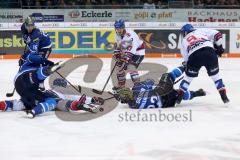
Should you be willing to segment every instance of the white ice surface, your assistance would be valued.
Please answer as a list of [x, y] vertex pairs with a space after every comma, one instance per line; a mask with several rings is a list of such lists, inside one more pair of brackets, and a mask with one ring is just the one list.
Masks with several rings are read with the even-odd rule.
[[[226, 85], [228, 95], [231, 102], [228, 106], [223, 104], [216, 90], [213, 82], [206, 74], [204, 69], [201, 70], [199, 77], [195, 79], [191, 85], [190, 89], [204, 88], [208, 94], [206, 97], [196, 99], [188, 102], [184, 102], [177, 108], [166, 109], [165, 112], [172, 113], [183, 113], [192, 110], [192, 122], [183, 122], [119, 122], [119, 114], [127, 112], [136, 113], [136, 110], [132, 111], [123, 105], [119, 105], [114, 111], [100, 118], [85, 122], [65, 122], [58, 119], [54, 113], [48, 113], [34, 119], [33, 120], [25, 118], [24, 112], [6, 112], [0, 113], [0, 160], [186, 160], [190, 159], [199, 160], [240, 160], [240, 76], [240, 59], [220, 59], [220, 72]], [[17, 60], [0, 60], [0, 86], [1, 84], [0, 99], [6, 99], [5, 92], [11, 92], [13, 87], [12, 82], [14, 75], [17, 71]], [[101, 88], [106, 79], [105, 75], [109, 73], [109, 69], [110, 59], [104, 59], [104, 67], [95, 84], [85, 84], [91, 87], [98, 86]], [[160, 63], [167, 66], [170, 70], [182, 63], [180, 59], [145, 59], [144, 62], [151, 62]], [[74, 71], [68, 78], [75, 84], [83, 82], [79, 78], [84, 70], [84, 66]], [[159, 110], [150, 110], [140, 111], [143, 113], [155, 113]], [[107, 89], [112, 87], [110, 83]], [[18, 99], [18, 96], [13, 97]]]

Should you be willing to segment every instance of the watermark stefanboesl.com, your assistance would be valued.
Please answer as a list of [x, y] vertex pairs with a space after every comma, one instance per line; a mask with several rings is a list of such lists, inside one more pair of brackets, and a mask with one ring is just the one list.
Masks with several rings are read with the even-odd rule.
[[138, 110], [137, 112], [123, 112], [118, 114], [118, 121], [121, 122], [192, 122], [192, 110], [190, 110], [178, 112], [171, 113], [163, 111], [164, 110], [159, 110], [153, 113], [142, 112], [142, 110]]

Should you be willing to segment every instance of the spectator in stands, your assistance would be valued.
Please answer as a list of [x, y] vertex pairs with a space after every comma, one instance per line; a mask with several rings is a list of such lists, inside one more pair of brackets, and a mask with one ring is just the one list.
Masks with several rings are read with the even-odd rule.
[[36, 0], [35, 5], [35, 7], [33, 8], [40, 9], [41, 9], [41, 4], [39, 0]]
[[204, 6], [203, 0], [195, 0], [194, 4], [195, 6], [195, 8], [203, 8]]
[[66, 4], [64, 0], [60, 0], [59, 4], [60, 8], [66, 8]]
[[35, 6], [35, 2], [36, 4], [35, 0], [22, 0], [22, 6], [24, 6], [24, 8], [30, 8], [31, 6]]
[[85, 8], [88, 9], [92, 9], [93, 8], [91, 0], [86, 0], [85, 4]]
[[112, 4], [112, 9], [120, 9], [121, 7], [117, 1], [116, 0], [112, 0], [111, 6]]
[[139, 5], [143, 5], [143, 4], [142, 0], [136, 0], [135, 3], [135, 4], [139, 6]]
[[56, 7], [57, 6], [60, 4], [60, 0], [52, 0], [52, 5], [55, 9]]
[[53, 7], [52, 1], [51, 0], [47, 0], [46, 5], [46, 9], [52, 9]]
[[218, 5], [227, 5], [228, 3], [227, 4], [226, 0], [220, 0], [215, 4]]
[[239, 2], [236, 0], [229, 0], [228, 3], [230, 5], [239, 5]]
[[206, 5], [204, 6], [208, 5], [212, 5], [216, 4], [214, 0], [205, 0], [204, 4]]
[[144, 3], [143, 8], [144, 9], [155, 9], [156, 7], [153, 1], [151, 0], [146, 0], [148, 1]]

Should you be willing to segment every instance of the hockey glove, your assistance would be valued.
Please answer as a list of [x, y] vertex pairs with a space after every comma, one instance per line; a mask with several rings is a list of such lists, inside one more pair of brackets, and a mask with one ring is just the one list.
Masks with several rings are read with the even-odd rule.
[[113, 54], [113, 57], [115, 61], [119, 61], [121, 57], [121, 51], [119, 50], [115, 50]]
[[19, 66], [21, 67], [25, 62], [26, 61], [23, 57], [22, 55], [18, 62]]
[[51, 66], [49, 67], [54, 66], [54, 62], [51, 61], [47, 59], [45, 59], [43, 65], [46, 66]]
[[127, 63], [128, 63], [132, 60], [133, 54], [129, 52], [126, 52], [122, 54], [120, 60], [121, 61]]
[[164, 73], [161, 77], [161, 78], [158, 85], [154, 88], [154, 92], [161, 96], [163, 96], [169, 94], [173, 89], [174, 82], [172, 80], [169, 74], [168, 73]]
[[215, 52], [220, 58], [224, 52], [224, 49], [223, 49], [222, 45], [218, 46], [215, 44], [214, 43]]
[[183, 60], [182, 65], [185, 69], [187, 65], [187, 63], [188, 62], [184, 61]]

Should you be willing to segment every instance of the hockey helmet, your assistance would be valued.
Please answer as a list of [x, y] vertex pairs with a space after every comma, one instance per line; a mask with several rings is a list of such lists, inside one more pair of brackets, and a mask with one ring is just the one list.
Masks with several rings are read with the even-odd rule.
[[189, 33], [195, 30], [193, 26], [190, 24], [186, 24], [181, 28], [181, 32], [184, 36], [184, 34]]
[[35, 26], [35, 23], [32, 17], [28, 16], [25, 20], [25, 22], [24, 23], [26, 28], [33, 27]]
[[122, 19], [118, 19], [120, 20], [116, 20], [114, 24], [115, 29], [125, 28], [125, 21]]

